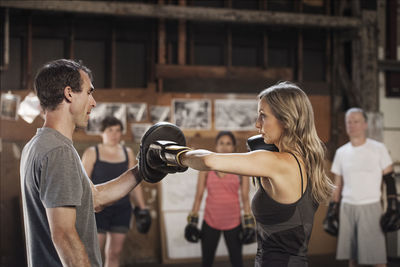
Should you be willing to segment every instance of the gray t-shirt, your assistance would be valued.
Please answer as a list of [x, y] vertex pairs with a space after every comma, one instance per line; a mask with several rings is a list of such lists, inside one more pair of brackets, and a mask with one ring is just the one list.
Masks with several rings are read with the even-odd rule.
[[89, 257], [92, 266], [102, 266], [101, 256], [98, 242], [91, 190], [89, 180], [77, 152], [73, 146], [72, 141], [54, 129], [46, 128], [40, 128], [37, 133], [26, 145], [23, 149], [20, 166], [21, 188], [22, 193], [28, 266], [63, 266], [52, 241], [46, 212], [46, 208], [65, 207], [74, 207], [76, 211], [76, 229]]

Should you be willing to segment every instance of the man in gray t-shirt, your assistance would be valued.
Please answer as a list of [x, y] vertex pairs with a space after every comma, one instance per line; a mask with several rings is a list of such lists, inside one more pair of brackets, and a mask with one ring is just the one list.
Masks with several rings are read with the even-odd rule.
[[99, 211], [106, 206], [111, 204], [129, 193], [141, 180], [136, 166], [106, 184], [93, 185], [87, 176], [79, 157], [72, 143], [72, 135], [76, 127], [86, 127], [91, 109], [97, 105], [92, 95], [94, 89], [91, 80], [91, 71], [76, 61], [62, 59], [50, 62], [40, 69], [35, 79], [35, 89], [45, 114], [45, 121], [44, 125], [23, 149], [20, 166], [21, 186], [23, 205], [28, 266], [102, 266], [101, 257], [97, 238], [94, 211]]

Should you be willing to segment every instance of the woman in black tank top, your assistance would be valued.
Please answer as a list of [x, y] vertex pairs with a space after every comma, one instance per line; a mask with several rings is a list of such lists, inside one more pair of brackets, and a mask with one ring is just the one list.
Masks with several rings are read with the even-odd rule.
[[244, 153], [220, 154], [205, 150], [192, 150], [181, 155], [179, 159], [183, 165], [203, 171], [214, 170], [248, 176], [257, 177], [258, 190], [252, 201], [252, 209], [256, 222], [257, 241], [258, 245], [255, 263], [255, 267], [308, 266], [307, 255], [308, 242], [311, 234], [314, 215], [319, 203], [328, 201], [333, 189], [333, 185], [325, 173], [323, 165], [325, 154], [325, 147], [316, 132], [312, 107], [307, 95], [295, 84], [288, 82], [281, 82], [264, 90], [259, 94], [258, 113], [258, 118], [255, 125], [266, 144], [273, 144], [278, 148], [279, 152], [260, 150]]
[[[93, 147], [88, 148], [84, 153], [82, 157], [82, 162], [86, 170], [87, 174], [92, 180], [93, 184], [99, 184], [107, 182], [117, 177], [135, 165], [135, 157], [131, 149], [120, 144], [122, 134], [123, 126], [121, 121], [113, 117], [106, 117], [102, 122], [102, 143]], [[129, 229], [131, 213], [130, 195], [137, 206], [141, 209], [146, 209], [141, 187], [139, 184], [131, 193], [122, 198], [110, 206], [107, 207], [100, 212], [95, 214], [100, 249], [104, 252], [105, 257], [103, 261], [105, 266], [119, 266], [119, 260], [126, 235]], [[112, 244], [106, 247], [106, 243]]]

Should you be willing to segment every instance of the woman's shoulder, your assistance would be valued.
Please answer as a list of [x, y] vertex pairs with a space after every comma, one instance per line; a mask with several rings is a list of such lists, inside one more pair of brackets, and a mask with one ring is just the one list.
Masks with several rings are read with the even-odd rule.
[[93, 146], [91, 146], [85, 149], [83, 153], [84, 154], [89, 154], [87, 155], [93, 154], [97, 151], [96, 150], [97, 145]]
[[82, 160], [95, 160], [96, 158], [96, 146], [90, 146], [92, 147], [88, 147], [83, 153], [82, 156]]

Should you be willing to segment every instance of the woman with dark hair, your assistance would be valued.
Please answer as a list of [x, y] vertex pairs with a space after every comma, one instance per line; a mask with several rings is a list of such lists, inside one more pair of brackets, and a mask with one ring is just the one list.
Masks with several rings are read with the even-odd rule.
[[[248, 216], [251, 214], [249, 200], [249, 177], [217, 171], [200, 171], [198, 177], [197, 189], [192, 210], [188, 217], [190, 228], [192, 228], [195, 221], [198, 221], [198, 214], [205, 189], [207, 194], [203, 224], [201, 230], [201, 237], [202, 259], [202, 266], [212, 266], [221, 233], [223, 233], [228, 250], [230, 259], [232, 266], [243, 266], [242, 253], [242, 244], [240, 237], [242, 228], [241, 223], [240, 197], [241, 197], [243, 208], [243, 213]], [[217, 134], [215, 148], [217, 153], [231, 153], [235, 152], [236, 146], [236, 140], [232, 132], [228, 131], [222, 131]], [[188, 235], [190, 230], [186, 228], [186, 236]]]
[[[114, 117], [106, 117], [102, 122], [101, 128], [102, 143], [86, 149], [82, 157], [82, 161], [88, 176], [94, 184], [104, 183], [118, 176], [136, 164], [136, 160], [131, 148], [125, 146], [120, 143], [123, 129], [123, 125], [121, 121]], [[119, 266], [120, 255], [130, 224], [132, 209], [131, 210], [130, 196], [136, 205], [136, 212], [142, 211], [146, 211], [148, 216], [147, 222], [150, 223], [150, 217], [144, 201], [140, 183], [132, 192], [112, 205], [100, 212], [95, 214], [100, 248], [103, 253], [104, 250], [104, 266], [108, 267], [115, 266]]]

